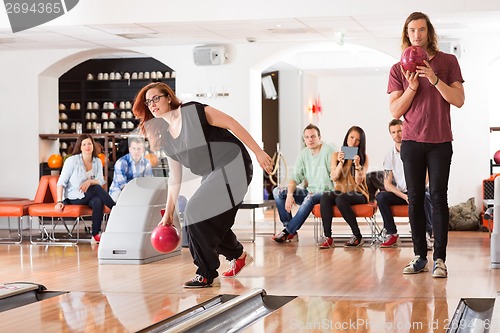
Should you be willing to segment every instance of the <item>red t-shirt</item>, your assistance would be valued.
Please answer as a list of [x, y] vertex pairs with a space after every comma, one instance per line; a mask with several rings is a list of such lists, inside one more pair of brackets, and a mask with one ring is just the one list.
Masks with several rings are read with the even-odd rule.
[[[403, 115], [404, 119], [403, 134], [402, 139], [428, 143], [438, 143], [449, 142], [453, 140], [451, 127], [450, 104], [443, 98], [438, 90], [429, 82], [427, 78], [418, 78], [419, 82], [419, 87], [407, 112]], [[453, 55], [439, 51], [430, 61], [431, 66], [439, 79], [449, 85], [455, 82], [464, 82], [458, 62], [457, 58]], [[395, 91], [403, 91], [407, 89], [408, 83], [401, 71], [400, 66], [400, 61], [391, 67], [389, 78], [387, 93]]]

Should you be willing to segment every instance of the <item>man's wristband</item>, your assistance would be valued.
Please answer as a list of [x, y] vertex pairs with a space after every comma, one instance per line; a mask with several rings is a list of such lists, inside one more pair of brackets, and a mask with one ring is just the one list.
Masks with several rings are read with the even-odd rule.
[[62, 202], [64, 201], [61, 200], [57, 201], [57, 203], [64, 203]]
[[437, 79], [435, 83], [432, 85], [435, 86], [438, 84], [439, 80], [438, 76]]

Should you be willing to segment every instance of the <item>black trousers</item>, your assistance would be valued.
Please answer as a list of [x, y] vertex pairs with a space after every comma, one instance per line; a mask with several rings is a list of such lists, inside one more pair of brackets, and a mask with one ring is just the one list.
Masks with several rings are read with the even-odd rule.
[[425, 259], [427, 257], [426, 232], [425, 202], [426, 180], [426, 171], [428, 171], [429, 177], [429, 186], [432, 209], [432, 222], [434, 237], [434, 245], [433, 260], [439, 259], [446, 260], [446, 250], [448, 239], [449, 211], [448, 204], [448, 185], [452, 155], [453, 151], [451, 142], [439, 143], [435, 144], [429, 143], [421, 143], [413, 141], [403, 141], [401, 148], [401, 158], [403, 162], [406, 182], [407, 183], [409, 204], [409, 218], [412, 230], [412, 238], [415, 254]]
[[80, 199], [65, 199], [63, 204], [87, 205], [92, 208], [92, 234], [93, 236], [97, 235], [100, 231], [103, 218], [104, 214], [104, 205], [111, 209], [115, 204], [113, 200], [105, 190], [99, 185], [91, 185], [84, 194], [84, 198]]
[[336, 205], [341, 213], [343, 218], [347, 222], [351, 229], [353, 234], [358, 238], [362, 237], [357, 221], [356, 216], [351, 206], [355, 204], [366, 204], [367, 202], [366, 197], [360, 193], [356, 192], [349, 192], [345, 193], [337, 191], [332, 191], [328, 192], [325, 192], [321, 198], [320, 205], [320, 209], [325, 237], [331, 237], [332, 233], [331, 229], [333, 216], [332, 206]]
[[235, 221], [237, 211], [247, 191], [249, 182], [243, 160], [240, 156], [225, 166], [215, 170], [203, 179], [201, 185], [189, 200], [185, 210], [185, 219], [188, 243], [194, 264], [198, 267], [196, 273], [210, 280], [218, 276], [217, 270], [220, 266], [219, 255], [223, 255], [229, 260], [236, 259], [242, 255], [243, 247], [231, 229]]

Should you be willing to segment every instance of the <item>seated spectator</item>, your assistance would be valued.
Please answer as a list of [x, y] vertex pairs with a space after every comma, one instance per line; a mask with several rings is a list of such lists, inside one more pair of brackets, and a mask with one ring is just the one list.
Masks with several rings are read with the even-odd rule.
[[95, 148], [95, 140], [88, 134], [82, 134], [78, 138], [71, 156], [66, 159], [63, 165], [57, 185], [57, 202], [54, 208], [57, 211], [63, 211], [65, 206], [73, 204], [80, 205], [87, 205], [92, 208], [92, 241], [96, 243], [100, 242], [100, 231], [104, 213], [104, 205], [111, 209], [116, 204], [109, 195], [102, 187], [104, 182], [102, 161], [98, 158]]
[[117, 202], [118, 198], [126, 184], [135, 178], [142, 177], [148, 177], [153, 176], [151, 164], [144, 156], [145, 148], [145, 143], [143, 139], [139, 137], [129, 137], [129, 153], [121, 157], [115, 162], [113, 180], [110, 186], [109, 193], [115, 202]]
[[357, 154], [351, 159], [346, 159], [346, 155], [344, 151], [334, 152], [331, 158], [331, 179], [334, 183], [334, 190], [323, 194], [320, 203], [320, 208], [325, 238], [324, 242], [319, 245], [321, 249], [329, 248], [334, 246], [332, 235], [332, 227], [333, 211], [332, 206], [336, 205], [345, 220], [351, 228], [353, 235], [344, 245], [346, 247], [353, 247], [362, 246], [364, 243], [357, 221], [356, 216], [351, 206], [357, 204], [364, 204], [368, 203], [369, 199], [368, 189], [366, 181], [366, 172], [368, 168], [368, 157], [366, 154], [366, 137], [363, 129], [357, 126], [353, 126], [348, 131], [344, 139], [343, 146], [352, 147], [357, 147]]
[[[380, 191], [376, 196], [377, 205], [383, 219], [384, 227], [387, 233], [386, 240], [379, 246], [384, 247], [396, 247], [399, 243], [399, 238], [396, 225], [390, 207], [393, 205], [408, 205], [408, 197], [403, 165], [400, 155], [400, 151], [402, 140], [402, 134], [403, 122], [398, 119], [393, 119], [389, 124], [389, 133], [396, 144], [387, 155], [384, 160], [384, 185], [385, 191]], [[427, 240], [427, 246], [428, 250], [432, 250], [431, 233], [432, 235], [431, 208], [430, 196], [427, 190], [425, 198], [425, 204]]]
[[[327, 144], [321, 142], [321, 136], [319, 128], [314, 125], [310, 124], [303, 130], [303, 137], [306, 147], [302, 149], [298, 159], [295, 164], [294, 173], [286, 189], [277, 187], [273, 190], [273, 194], [280, 218], [285, 228], [277, 235], [272, 238], [277, 242], [281, 243], [294, 240], [298, 240], [297, 230], [303, 225], [315, 205], [319, 203], [324, 191], [329, 191], [333, 189], [333, 184], [329, 177], [330, 171], [330, 159], [334, 148]], [[293, 217], [291, 213], [292, 208], [295, 204], [300, 205], [296, 214]], [[302, 183], [306, 184], [304, 188], [297, 187]]]

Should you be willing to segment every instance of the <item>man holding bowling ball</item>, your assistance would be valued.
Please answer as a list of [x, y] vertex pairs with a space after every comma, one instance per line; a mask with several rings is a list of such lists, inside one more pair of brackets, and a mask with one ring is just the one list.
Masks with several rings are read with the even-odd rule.
[[387, 91], [389, 95], [390, 111], [395, 120], [404, 117], [404, 122], [401, 153], [408, 192], [409, 214], [414, 252], [415, 256], [403, 270], [403, 274], [414, 274], [428, 271], [427, 264], [426, 223], [424, 207], [426, 183], [426, 170], [428, 170], [430, 191], [432, 206], [432, 218], [434, 234], [434, 243], [432, 276], [436, 278], [446, 278], [448, 274], [446, 264], [446, 250], [448, 239], [448, 223], [449, 219], [448, 200], [448, 184], [452, 154], [452, 139], [450, 105], [460, 108], [464, 103], [465, 97], [460, 67], [455, 55], [444, 53], [438, 49], [436, 32], [428, 16], [420, 12], [414, 12], [408, 16], [403, 27], [401, 44], [402, 52], [412, 45], [423, 48], [428, 53], [428, 60], [423, 60], [423, 64], [417, 65], [414, 72], [403, 68], [402, 62], [395, 63], [390, 70]]

